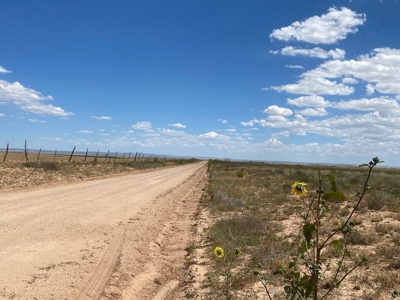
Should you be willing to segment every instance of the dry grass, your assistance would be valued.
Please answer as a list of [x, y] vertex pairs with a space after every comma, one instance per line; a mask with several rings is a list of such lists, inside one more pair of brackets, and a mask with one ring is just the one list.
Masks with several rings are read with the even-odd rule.
[[[72, 161], [68, 163], [69, 155], [59, 155], [41, 154], [38, 161], [38, 154], [29, 154], [27, 163], [24, 153], [8, 153], [5, 163], [0, 164], [0, 190], [9, 190], [69, 182], [72, 182], [118, 174], [129, 173], [147, 169], [152, 169], [177, 165], [199, 161], [195, 159], [163, 159], [156, 157], [146, 158], [135, 161], [133, 157], [123, 159], [111, 157], [107, 159], [104, 157], [88, 157], [84, 162], [84, 156], [73, 156]], [[1, 161], [3, 160], [4, 152], [0, 157]]]
[[[310, 192], [318, 188], [318, 166], [310, 165], [286, 165], [236, 162], [211, 160], [208, 167], [209, 181], [208, 200], [203, 202], [203, 209], [209, 209], [214, 220], [209, 231], [209, 278], [215, 278], [215, 274], [221, 274], [221, 266], [217, 259], [212, 256], [212, 248], [218, 245], [229, 249], [240, 247], [244, 253], [240, 263], [242, 267], [255, 268], [259, 263], [269, 276], [268, 280], [276, 295], [281, 287], [281, 278], [276, 270], [286, 266], [291, 258], [297, 251], [299, 230], [302, 223], [300, 216], [302, 212], [301, 200], [291, 195], [291, 184], [296, 181], [306, 182]], [[373, 299], [389, 299], [393, 289], [400, 290], [400, 169], [376, 168], [372, 173], [370, 183], [373, 188], [367, 194], [353, 219], [357, 225], [351, 235], [349, 245], [354, 260], [362, 255], [370, 256], [370, 263], [349, 277], [331, 299], [369, 299], [370, 295], [375, 295]], [[358, 198], [350, 196], [362, 190], [362, 185], [366, 176], [366, 170], [355, 167], [333, 166], [322, 166], [322, 172], [335, 174], [338, 190], [343, 192], [347, 198], [346, 203], [330, 203], [330, 214], [323, 222], [322, 233], [327, 235], [342, 224], [337, 216], [346, 217]], [[265, 294], [253, 295], [262, 291], [254, 280], [246, 279], [245, 285], [236, 286], [235, 299], [245, 299], [249, 291], [253, 291], [251, 299], [266, 298]], [[222, 288], [221, 280], [210, 280], [206, 284], [213, 293]], [[327, 248], [327, 257], [333, 260], [336, 256], [335, 249]], [[205, 298], [212, 298], [210, 293]]]

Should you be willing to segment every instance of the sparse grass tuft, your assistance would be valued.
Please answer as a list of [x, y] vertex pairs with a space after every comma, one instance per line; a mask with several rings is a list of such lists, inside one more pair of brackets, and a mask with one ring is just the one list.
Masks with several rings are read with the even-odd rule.
[[232, 247], [257, 246], [262, 242], [262, 237], [265, 231], [268, 230], [268, 225], [266, 224], [260, 219], [254, 215], [247, 214], [245, 215], [239, 215], [224, 219], [218, 220], [210, 229], [210, 237], [213, 242], [218, 244], [225, 248]]
[[71, 162], [68, 162], [70, 156], [62, 155], [58, 155], [42, 154], [39, 161], [36, 162], [36, 156], [28, 155], [29, 160], [27, 163], [24, 153], [9, 153], [6, 162], [0, 165], [0, 188], [14, 189], [41, 185], [49, 183], [70, 182], [81, 180], [88, 178], [99, 177], [112, 174], [127, 173], [137, 170], [153, 169], [161, 167], [174, 166], [200, 161], [196, 159], [169, 158], [151, 157], [136, 162], [133, 157], [127, 158], [106, 159], [103, 157], [87, 157], [86, 161], [83, 156], [74, 156]]
[[[280, 289], [282, 284], [279, 274], [280, 270], [287, 269], [290, 262], [297, 253], [299, 242], [298, 232], [301, 228], [301, 216], [304, 212], [302, 200], [291, 196], [291, 185], [295, 182], [306, 182], [310, 193], [318, 189], [318, 165], [291, 165], [210, 160], [208, 167], [208, 199], [200, 202], [213, 212], [214, 222], [209, 231], [209, 252], [211, 257], [213, 247], [220, 246], [227, 250], [240, 246], [246, 259], [244, 260], [249, 268], [259, 264], [258, 268], [268, 277], [268, 283]], [[391, 289], [400, 289], [400, 256], [399, 252], [400, 242], [400, 170], [376, 167], [369, 181], [371, 189], [366, 191], [365, 198], [350, 220], [355, 223], [346, 243], [351, 249], [352, 256], [348, 258], [348, 262], [340, 272], [347, 270], [366, 254], [371, 255], [369, 273], [357, 272], [358, 281], [354, 286], [354, 291], [360, 291], [356, 297], [363, 299], [376, 299], [366, 295], [374, 295], [390, 299]], [[365, 178], [365, 169], [347, 166], [323, 166], [322, 174], [334, 174], [336, 179], [336, 188], [345, 195], [347, 201], [339, 201], [328, 203], [329, 209], [321, 220], [321, 238], [327, 238], [332, 232], [339, 231], [336, 235], [340, 238], [340, 230], [344, 224], [341, 218], [349, 216], [358, 200], [356, 192], [362, 192]], [[327, 259], [324, 263], [334, 265], [344, 256], [339, 244], [326, 246], [323, 253]], [[246, 291], [252, 290], [253, 281], [249, 280], [241, 286], [233, 286], [241, 291], [231, 292], [237, 299], [245, 299]], [[209, 283], [211, 287], [220, 281], [221, 268], [210, 272]], [[322, 190], [330, 190], [330, 184], [324, 180]], [[379, 274], [372, 280], [370, 273]], [[391, 222], [387, 223], [387, 215], [391, 216]], [[368, 291], [363, 297], [361, 291]], [[306, 196], [304, 201], [311, 201]], [[326, 288], [332, 286], [327, 282]], [[387, 275], [381, 270], [387, 270]], [[327, 275], [331, 275], [328, 268]]]
[[29, 162], [23, 163], [23, 166], [27, 168], [40, 168], [46, 171], [57, 171], [61, 169], [61, 165], [55, 162], [47, 161], [40, 161], [36, 162]]
[[369, 233], [361, 232], [358, 230], [353, 230], [350, 234], [349, 236], [348, 243], [352, 245], [371, 245], [377, 241], [377, 238], [375, 234]]

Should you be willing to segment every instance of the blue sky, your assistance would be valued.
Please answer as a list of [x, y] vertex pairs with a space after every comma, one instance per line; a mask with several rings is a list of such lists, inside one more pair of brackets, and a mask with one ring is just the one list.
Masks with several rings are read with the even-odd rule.
[[364, 163], [375, 155], [386, 161], [386, 165], [400, 166], [400, 52], [399, 3], [393, 0], [311, 1], [214, 1], [169, 0], [123, 1], [24, 1], [2, 1], [0, 24], [0, 102], [1, 148], [9, 141], [11, 147], [22, 148], [26, 139], [30, 148], [69, 150], [76, 146], [78, 150], [134, 152], [257, 160], [339, 163]]

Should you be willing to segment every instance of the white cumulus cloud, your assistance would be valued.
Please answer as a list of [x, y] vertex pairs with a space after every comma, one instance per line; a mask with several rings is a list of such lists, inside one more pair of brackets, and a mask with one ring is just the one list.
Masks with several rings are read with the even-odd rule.
[[90, 117], [98, 120], [112, 120], [112, 117], [108, 116], [94, 116]]
[[320, 16], [313, 16], [301, 22], [297, 21], [293, 23], [289, 26], [274, 30], [270, 35], [270, 38], [286, 41], [294, 40], [316, 44], [332, 44], [338, 41], [346, 38], [347, 34], [359, 31], [356, 27], [363, 24], [366, 20], [365, 14], [359, 14], [347, 8], [343, 7], [340, 9], [332, 8], [328, 9], [328, 13]]
[[281, 86], [272, 86], [271, 88], [279, 92], [285, 91], [286, 92], [295, 94], [318, 95], [348, 95], [354, 93], [354, 88], [346, 85], [342, 83], [337, 83], [336, 81], [332, 81], [325, 78], [316, 76], [312, 76], [308, 73], [301, 75], [302, 79], [301, 79], [295, 84], [289, 84]]
[[54, 141], [61, 141], [62, 139], [58, 137], [50, 138], [52, 137], [39, 137], [39, 139], [47, 140]]
[[51, 105], [46, 105], [41, 102], [54, 99], [50, 96], [44, 96], [39, 92], [33, 89], [27, 88], [22, 85], [18, 82], [11, 83], [0, 79], [0, 101], [6, 102], [10, 102], [25, 111], [37, 114], [57, 116], [64, 117], [73, 115], [73, 113], [64, 111], [62, 108]]
[[303, 116], [311, 116], [309, 117], [316, 116], [324, 116], [328, 114], [325, 108], [321, 107], [317, 108], [309, 108], [301, 110], [296, 110], [296, 114], [297, 113]]
[[213, 131], [211, 132], [206, 132], [208, 133], [198, 135], [199, 138], [212, 139], [218, 139], [227, 140], [231, 138], [225, 135], [221, 135]]
[[375, 90], [373, 86], [374, 85], [368, 84], [366, 86], [366, 94], [368, 95], [372, 95], [375, 91]]
[[163, 134], [168, 135], [177, 136], [181, 136], [185, 135], [185, 132], [183, 131], [178, 130], [174, 130], [162, 128], [158, 128], [158, 131]]
[[271, 147], [276, 148], [281, 148], [283, 145], [283, 143], [276, 138], [278, 137], [272, 137], [267, 140], [263, 142], [263, 146]]
[[337, 49], [327, 51], [317, 47], [310, 49], [298, 48], [290, 46], [288, 46], [278, 51], [270, 51], [270, 53], [276, 54], [280, 54], [290, 56], [302, 56], [313, 57], [322, 59], [326, 59], [330, 58], [335, 59], [344, 59], [345, 55], [345, 51], [341, 49], [335, 48]]
[[309, 95], [311, 96], [301, 96], [297, 98], [293, 99], [288, 98], [287, 101], [288, 104], [300, 107], [306, 107], [315, 106], [322, 107], [326, 107], [331, 105], [331, 103], [323, 98], [324, 97], [313, 95]]
[[35, 123], [45, 123], [47, 122], [43, 120], [33, 119], [28, 119], [28, 121]]
[[90, 134], [94, 133], [92, 132], [94, 131], [86, 130], [79, 130], [81, 131], [77, 131], [77, 133]]
[[239, 123], [243, 126], [250, 126], [250, 127], [254, 126], [254, 122], [250, 121], [248, 122], [241, 122]]
[[301, 74], [298, 83], [270, 87], [274, 90], [281, 92], [283, 91], [296, 94], [317, 95], [349, 95], [356, 91], [354, 87], [346, 85], [355, 83], [350, 79], [343, 79], [340, 83], [334, 79], [349, 78], [358, 79], [368, 82], [367, 95], [371, 95], [373, 90], [385, 94], [396, 94], [400, 99], [400, 49], [384, 48], [377, 48], [368, 54], [359, 56], [358, 59], [346, 60], [333, 60], [325, 62], [316, 68]]
[[270, 106], [262, 112], [274, 116], [289, 116], [293, 114], [293, 112], [289, 109], [288, 108], [278, 107], [277, 105], [274, 105]]
[[343, 79], [342, 77], [342, 82], [345, 84], [357, 84], [358, 82], [359, 81], [355, 79], [350, 77], [344, 77]]
[[304, 67], [300, 65], [285, 65], [286, 68], [299, 69], [304, 69]]
[[175, 123], [173, 124], [168, 124], [168, 126], [170, 126], [178, 128], [186, 128], [186, 125], [184, 125], [180, 123]]
[[387, 97], [380, 97], [378, 98], [374, 98], [368, 99], [364, 98], [356, 100], [342, 101], [335, 103], [334, 108], [342, 110], [349, 110], [370, 111], [383, 111], [390, 112], [394, 114], [400, 115], [400, 107], [399, 103], [395, 100]]
[[11, 73], [11, 71], [5, 69], [4, 67], [0, 66], [0, 73]]
[[151, 122], [145, 121], [141, 121], [143, 122], [137, 122], [137, 123], [132, 125], [132, 128], [135, 129], [139, 130], [152, 131], [152, 126]]

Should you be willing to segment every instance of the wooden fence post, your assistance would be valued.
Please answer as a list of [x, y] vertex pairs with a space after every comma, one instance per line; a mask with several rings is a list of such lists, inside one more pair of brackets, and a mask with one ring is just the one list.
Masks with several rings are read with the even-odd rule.
[[124, 152], [122, 159], [123, 160], [124, 160], [125, 154]]
[[72, 151], [69, 159], [68, 162], [71, 162], [72, 158], [73, 155], [76, 148], [76, 147], [75, 145]]
[[109, 153], [109, 149], [105, 157], [106, 162], [107, 161]]
[[137, 151], [134, 158], [134, 160], [135, 162], [138, 154], [138, 153]]
[[7, 146], [5, 155], [3, 159], [3, 165], [5, 163], [6, 159], [9, 149], [9, 142], [7, 142]]
[[36, 162], [37, 164], [39, 161], [39, 160], [41, 152], [41, 148], [40, 148]]
[[95, 161], [96, 163], [97, 159], [99, 152], [99, 148], [94, 159], [94, 163]]
[[25, 148], [24, 152], [25, 154], [26, 162], [29, 162], [27, 148], [27, 142], [25, 139]]
[[116, 160], [118, 153], [118, 151], [117, 151], [114, 158], [114, 162]]
[[88, 152], [88, 148], [87, 148], [84, 160], [85, 163], [87, 158]]
[[128, 159], [129, 161], [131, 154], [131, 152], [129, 152]]
[[57, 147], [55, 150], [53, 162], [55, 162], [56, 157], [57, 153]]

